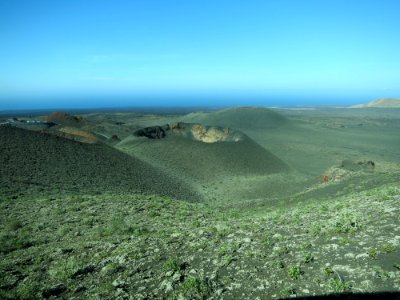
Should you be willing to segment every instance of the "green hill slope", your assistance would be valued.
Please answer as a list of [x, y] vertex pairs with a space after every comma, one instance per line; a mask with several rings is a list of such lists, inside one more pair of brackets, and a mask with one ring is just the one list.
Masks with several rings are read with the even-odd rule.
[[240, 137], [239, 141], [222, 141], [210, 143], [199, 141], [183, 135], [169, 134], [164, 138], [160, 139], [149, 139], [145, 137], [136, 137], [132, 136], [119, 143], [117, 147], [124, 151], [134, 154], [146, 161], [158, 166], [162, 166], [166, 169], [184, 178], [205, 181], [213, 180], [218, 177], [249, 175], [263, 175], [277, 173], [284, 171], [288, 169], [287, 165], [277, 157], [245, 135], [238, 132], [232, 132], [232, 135]]
[[206, 113], [192, 113], [185, 116], [181, 119], [185, 122], [194, 123], [200, 123], [206, 125], [210, 125], [241, 129], [245, 128], [258, 129], [276, 128], [290, 123], [289, 120], [280, 114], [270, 109], [262, 107], [233, 107], [214, 112]]
[[180, 199], [196, 200], [200, 197], [182, 182], [136, 158], [125, 154], [109, 146], [97, 144], [91, 145], [76, 142], [53, 135], [25, 130], [8, 126], [0, 126], [0, 135], [1, 139], [0, 148], [0, 180], [1, 192], [10, 195], [18, 193], [32, 193], [36, 191], [75, 191], [81, 193], [103, 192], [107, 191], [142, 192], [148, 194], [168, 195]]

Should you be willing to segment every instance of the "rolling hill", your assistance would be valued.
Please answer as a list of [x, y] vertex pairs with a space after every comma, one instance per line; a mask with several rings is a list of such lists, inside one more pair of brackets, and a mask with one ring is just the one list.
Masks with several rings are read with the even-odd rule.
[[209, 125], [225, 127], [236, 129], [243, 129], [247, 128], [256, 129], [262, 129], [275, 128], [289, 124], [290, 122], [287, 118], [272, 110], [264, 107], [233, 107], [213, 112], [197, 112], [189, 114], [183, 117], [182, 121], [190, 123], [200, 123], [205, 125]]
[[54, 112], [44, 118], [49, 122], [54, 122], [54, 123], [63, 125], [65, 126], [76, 127], [80, 128], [86, 124], [85, 120], [81, 117], [68, 114], [64, 112]]
[[[280, 110], [290, 121], [289, 126], [236, 129], [178, 122], [183, 115], [153, 116], [113, 116], [103, 123], [107, 116], [87, 120], [88, 125], [74, 129], [101, 133], [105, 142], [110, 139], [117, 149], [101, 143], [89, 144], [75, 141], [44, 131], [30, 131], [5, 125], [0, 126], [0, 275], [0, 299], [289, 299], [295, 297], [302, 299], [371, 299], [398, 299], [400, 282], [400, 231], [399, 206], [400, 196], [399, 115], [396, 109], [319, 109], [312, 110]], [[174, 199], [198, 199], [204, 201], [178, 201]], [[172, 197], [160, 197], [152, 194], [168, 195]], [[59, 125], [61, 129], [74, 127]]]
[[136, 192], [150, 194], [167, 195], [178, 199], [199, 200], [200, 196], [179, 180], [132, 156], [127, 155], [109, 146], [101, 144], [85, 144], [49, 134], [21, 129], [9, 126], [0, 126], [1, 143], [0, 148], [0, 182], [1, 189], [0, 193], [14, 196], [18, 193], [31, 193], [47, 191], [51, 193], [57, 193], [61, 191], [69, 191], [83, 193], [93, 193], [110, 191], [119, 192]]
[[229, 176], [252, 175], [263, 175], [277, 173], [287, 170], [287, 165], [281, 160], [241, 132], [219, 127], [210, 127], [199, 124], [178, 123], [161, 127], [157, 130], [170, 127], [171, 129], [165, 131], [156, 138], [150, 138], [143, 136], [131, 136], [125, 139], [116, 146], [122, 150], [135, 155], [146, 161], [158, 166], [162, 166], [166, 170], [187, 179], [199, 180], [203, 182]]

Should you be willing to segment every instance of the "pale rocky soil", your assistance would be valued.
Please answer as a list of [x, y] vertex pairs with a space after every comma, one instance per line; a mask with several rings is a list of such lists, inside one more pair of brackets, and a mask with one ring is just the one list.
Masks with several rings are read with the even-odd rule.
[[133, 195], [63, 196], [52, 198], [1, 199], [0, 298], [40, 298], [47, 297], [103, 299], [261, 299], [349, 292], [400, 291], [400, 235], [399, 216], [400, 185], [392, 184], [372, 190], [329, 200], [317, 199], [284, 207], [264, 207], [237, 209], [207, 204], [182, 202], [164, 198]]

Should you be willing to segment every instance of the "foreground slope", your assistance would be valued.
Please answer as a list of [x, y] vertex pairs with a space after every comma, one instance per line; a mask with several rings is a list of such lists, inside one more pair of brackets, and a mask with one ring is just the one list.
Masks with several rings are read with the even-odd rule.
[[167, 195], [181, 199], [193, 200], [198, 198], [197, 194], [178, 180], [147, 164], [134, 157], [125, 154], [105, 145], [80, 143], [53, 135], [16, 128], [9, 126], [0, 126], [1, 143], [0, 148], [0, 169], [1, 193], [15, 196], [19, 194], [45, 191], [56, 192], [60, 190], [73, 191], [81, 193], [106, 191], [143, 192], [149, 194], [153, 193], [161, 195]]
[[156, 197], [145, 197], [141, 195], [108, 194], [92, 196], [61, 196], [54, 199], [47, 197], [10, 199], [0, 202], [0, 299], [26, 299], [59, 297], [67, 299], [273, 299], [294, 296], [308, 296], [332, 293], [355, 292], [400, 291], [400, 229], [399, 216], [400, 187], [398, 183], [361, 193], [351, 194], [341, 198], [321, 199], [277, 207], [257, 207], [253, 209], [231, 209]]

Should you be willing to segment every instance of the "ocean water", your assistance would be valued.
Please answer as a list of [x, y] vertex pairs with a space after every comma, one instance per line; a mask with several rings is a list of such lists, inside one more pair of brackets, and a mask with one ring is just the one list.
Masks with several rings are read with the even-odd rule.
[[251, 92], [225, 93], [199, 93], [181, 94], [150, 95], [152, 94], [117, 96], [109, 95], [101, 96], [97, 95], [89, 96], [70, 96], [40, 97], [36, 96], [31, 98], [27, 97], [22, 98], [0, 97], [0, 111], [8, 111], [40, 109], [56, 110], [106, 108], [110, 109], [137, 108], [174, 108], [179, 107], [214, 108], [218, 108], [230, 106], [259, 106], [282, 107], [292, 107], [323, 106], [344, 107], [356, 104], [365, 103], [372, 101], [378, 98], [389, 97], [399, 97], [400, 93], [394, 93], [386, 94], [378, 92], [350, 93], [346, 94], [342, 93], [308, 94], [293, 91], [289, 94], [271, 93], [257, 93]]

